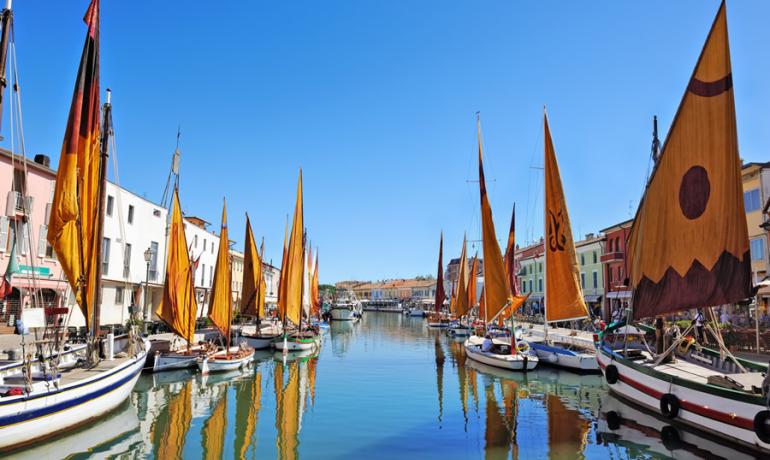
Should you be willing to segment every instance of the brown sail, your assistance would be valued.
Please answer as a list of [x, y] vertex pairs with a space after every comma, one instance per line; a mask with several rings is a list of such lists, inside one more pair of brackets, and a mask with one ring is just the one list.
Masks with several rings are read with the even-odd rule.
[[443, 278], [443, 231], [440, 237], [440, 246], [438, 262], [437, 277], [437, 283], [435, 295], [435, 301], [434, 310], [438, 313], [441, 309], [446, 298], [446, 294], [444, 289]]
[[633, 289], [633, 315], [636, 319], [698, 307], [733, 303], [752, 296], [751, 264], [742, 188], [741, 161], [739, 156], [725, 6], [722, 2], [688, 85], [636, 216], [629, 239], [629, 258]]

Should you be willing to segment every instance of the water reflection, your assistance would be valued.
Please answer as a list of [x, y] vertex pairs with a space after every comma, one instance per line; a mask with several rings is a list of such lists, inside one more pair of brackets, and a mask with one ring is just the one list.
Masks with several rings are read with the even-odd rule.
[[423, 319], [385, 313], [367, 313], [359, 324], [333, 323], [319, 352], [310, 351], [287, 353], [260, 352], [253, 367], [229, 374], [213, 374], [205, 378], [196, 373], [184, 371], [142, 376], [129, 401], [109, 416], [69, 434], [15, 453], [9, 457], [39, 460], [45, 458], [277, 458], [281, 459], [330, 458], [378, 460], [395, 458], [456, 459], [588, 459], [711, 458], [715, 455], [740, 460], [755, 457], [712, 442], [709, 437], [671, 427], [667, 422], [610, 397], [599, 375], [578, 375], [542, 367], [526, 374], [506, 371], [466, 359], [461, 339], [455, 340], [427, 327]]

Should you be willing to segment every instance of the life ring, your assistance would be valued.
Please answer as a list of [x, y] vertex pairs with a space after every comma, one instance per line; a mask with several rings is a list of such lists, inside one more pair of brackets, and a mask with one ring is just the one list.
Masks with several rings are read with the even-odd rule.
[[530, 347], [528, 343], [526, 342], [519, 342], [516, 347], [518, 351], [519, 352], [523, 353], [527, 353], [529, 351]]
[[617, 383], [620, 377], [618, 369], [615, 365], [610, 364], [606, 367], [605, 372], [605, 378], [607, 383], [611, 385]]
[[614, 411], [609, 411], [606, 415], [607, 426], [610, 430], [614, 431], [620, 428], [622, 420], [621, 415]]
[[754, 418], [754, 429], [755, 433], [760, 440], [765, 443], [770, 443], [770, 410], [764, 410], [757, 413]]
[[677, 417], [679, 412], [680, 406], [680, 402], [678, 398], [674, 395], [669, 393], [662, 396], [660, 402], [660, 408], [662, 415], [670, 419], [673, 419]]
[[688, 336], [679, 344], [678, 349], [677, 351], [681, 354], [686, 354], [689, 350], [689, 349], [696, 341], [693, 337], [689, 336]]

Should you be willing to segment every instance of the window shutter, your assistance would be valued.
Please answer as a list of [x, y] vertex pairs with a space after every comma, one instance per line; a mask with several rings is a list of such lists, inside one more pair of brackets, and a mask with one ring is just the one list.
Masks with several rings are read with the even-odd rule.
[[29, 240], [27, 230], [27, 223], [22, 223], [19, 227], [20, 235], [17, 235], [17, 244], [19, 244], [21, 253], [23, 255], [27, 255], [29, 248]]
[[47, 246], [47, 242], [46, 238], [47, 234], [47, 225], [41, 225], [38, 237], [38, 257], [42, 258], [45, 257]]
[[7, 216], [0, 216], [0, 252], [6, 252], [7, 248], [9, 229], [9, 220]]

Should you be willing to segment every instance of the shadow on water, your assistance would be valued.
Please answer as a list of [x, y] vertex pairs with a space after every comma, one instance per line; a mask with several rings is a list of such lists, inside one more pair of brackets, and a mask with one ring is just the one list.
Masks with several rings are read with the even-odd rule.
[[634, 459], [662, 458], [689, 459], [722, 457], [738, 460], [755, 458], [715, 442], [708, 436], [671, 427], [667, 421], [608, 395], [600, 375], [578, 375], [544, 367], [528, 373], [509, 372], [466, 359], [462, 340], [447, 337], [445, 331], [429, 329], [424, 319], [389, 313], [366, 313], [359, 323], [334, 322], [324, 335], [322, 349], [284, 354], [267, 351], [258, 352], [254, 365], [241, 371], [203, 377], [189, 370], [142, 376], [129, 400], [111, 414], [75, 431], [11, 454], [10, 458], [39, 459], [50, 458], [276, 458], [289, 460], [303, 458], [364, 458], [368, 460], [400, 458], [570, 459], [597, 458]]

